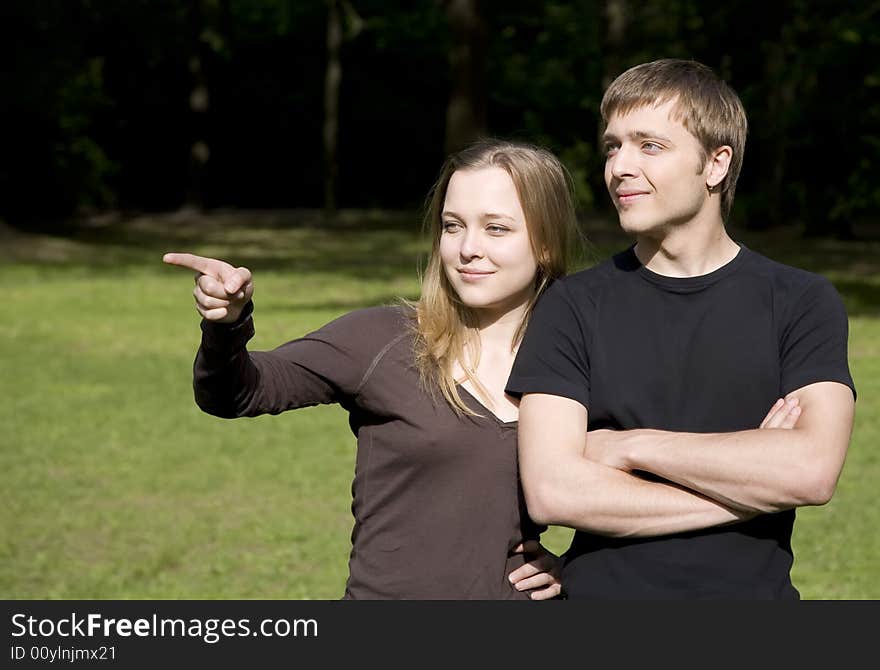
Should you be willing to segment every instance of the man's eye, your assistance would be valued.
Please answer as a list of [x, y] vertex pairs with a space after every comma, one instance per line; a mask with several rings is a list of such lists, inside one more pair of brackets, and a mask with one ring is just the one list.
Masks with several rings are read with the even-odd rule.
[[662, 147], [658, 144], [651, 142], [647, 142], [642, 145], [642, 149], [648, 153], [658, 153], [662, 151]]
[[614, 155], [617, 151], [619, 147], [618, 145], [613, 145], [609, 144], [604, 146], [604, 152], [606, 156], [610, 156]]

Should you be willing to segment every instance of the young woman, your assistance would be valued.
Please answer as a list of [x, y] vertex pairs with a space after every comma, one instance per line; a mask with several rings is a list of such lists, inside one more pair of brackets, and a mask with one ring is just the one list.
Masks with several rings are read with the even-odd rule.
[[431, 231], [432, 247], [418, 303], [362, 309], [348, 314], [310, 334], [267, 352], [247, 352], [246, 343], [254, 334], [251, 272], [218, 260], [177, 253], [166, 254], [163, 260], [198, 272], [194, 294], [202, 322], [202, 339], [193, 370], [196, 401], [204, 411], [222, 417], [253, 416], [335, 401], [346, 409], [358, 443], [352, 507], [355, 520], [345, 598], [398, 599], [548, 599], [560, 594], [556, 557], [537, 544], [540, 531], [529, 519], [519, 483], [516, 453], [517, 402], [503, 391], [533, 304], [548, 284], [565, 273], [567, 251], [575, 233], [575, 217], [568, 174], [553, 154], [528, 144], [489, 140], [470, 147], [447, 159], [430, 197], [426, 224]]

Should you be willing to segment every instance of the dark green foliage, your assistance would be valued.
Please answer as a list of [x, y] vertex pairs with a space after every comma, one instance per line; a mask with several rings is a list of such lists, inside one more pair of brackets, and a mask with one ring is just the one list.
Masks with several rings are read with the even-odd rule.
[[[205, 142], [209, 156], [198, 175], [200, 203], [209, 207], [312, 207], [321, 205], [323, 159], [322, 138], [326, 11], [323, 0], [8, 0], [0, 10], [0, 38], [8, 48], [2, 73], [0, 215], [21, 224], [70, 215], [84, 208], [171, 210], [184, 204], [194, 187], [190, 152], [197, 141]], [[703, 2], [696, 0], [577, 0], [542, 2], [483, 0], [477, 4], [487, 31], [488, 133], [540, 142], [557, 152], [571, 168], [582, 209], [607, 209], [597, 137], [600, 130], [598, 107], [604, 84], [630, 65], [662, 57], [695, 58], [713, 67], [739, 91], [750, 117], [750, 135], [732, 219], [747, 228], [760, 229], [795, 223], [810, 235], [850, 236], [870, 232], [880, 198], [880, 95], [880, 1], [814, 0]], [[343, 207], [412, 207], [421, 201], [443, 157], [444, 127], [450, 88], [449, 30], [442, 2], [349, 0], [344, 13], [350, 36], [343, 44], [339, 139], [339, 204]], [[189, 101], [199, 78], [210, 100], [204, 113], [194, 113]]]

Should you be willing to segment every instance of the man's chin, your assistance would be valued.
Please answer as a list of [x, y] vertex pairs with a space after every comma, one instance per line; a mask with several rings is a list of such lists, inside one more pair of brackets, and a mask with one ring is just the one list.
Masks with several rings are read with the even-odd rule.
[[651, 222], [637, 219], [630, 217], [619, 217], [619, 224], [623, 232], [632, 235], [644, 234], [650, 231], [655, 227]]

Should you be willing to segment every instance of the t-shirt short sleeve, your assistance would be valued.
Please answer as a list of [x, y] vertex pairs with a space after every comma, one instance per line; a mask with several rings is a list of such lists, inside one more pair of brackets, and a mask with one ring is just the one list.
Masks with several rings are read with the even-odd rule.
[[576, 401], [588, 408], [590, 399], [590, 370], [589, 351], [591, 336], [589, 325], [594, 309], [593, 302], [587, 298], [576, 300], [564, 281], [556, 281], [540, 298], [534, 310], [516, 358], [506, 389], [508, 394], [519, 397], [527, 393], [540, 393], [565, 397]]
[[848, 327], [847, 315], [842, 300], [831, 282], [822, 277], [815, 276], [800, 296], [790, 303], [781, 336], [780, 356], [781, 366], [781, 392], [785, 394], [807, 385], [823, 381], [839, 382], [849, 387], [855, 396], [856, 392], [847, 361]]

